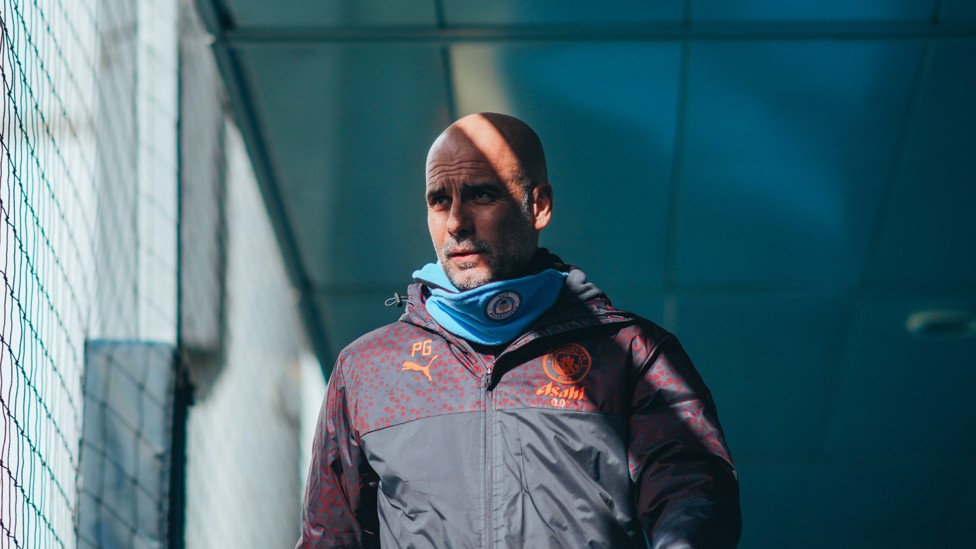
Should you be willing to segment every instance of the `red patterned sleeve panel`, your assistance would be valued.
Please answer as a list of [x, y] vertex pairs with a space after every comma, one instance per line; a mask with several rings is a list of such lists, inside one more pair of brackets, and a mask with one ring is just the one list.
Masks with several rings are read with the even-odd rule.
[[670, 543], [688, 543], [692, 546], [734, 547], [739, 535], [740, 523], [737, 478], [710, 393], [675, 336], [665, 333], [664, 337], [648, 345], [646, 340], [635, 338], [632, 347], [638, 372], [633, 395], [628, 459], [631, 475], [638, 488], [637, 504], [642, 523], [653, 547], [666, 546]]
[[369, 475], [369, 467], [362, 455], [360, 441], [353, 427], [353, 420], [349, 413], [343, 368], [341, 360], [337, 364], [329, 384], [324, 404], [321, 410], [314, 439], [311, 462], [306, 488], [303, 510], [301, 535], [297, 549], [316, 548], [361, 547], [363, 543], [363, 532], [357, 515], [362, 515], [363, 503], [362, 491]]

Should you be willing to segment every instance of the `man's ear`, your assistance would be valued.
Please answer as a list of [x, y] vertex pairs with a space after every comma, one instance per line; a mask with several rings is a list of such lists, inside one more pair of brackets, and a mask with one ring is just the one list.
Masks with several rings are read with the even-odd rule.
[[535, 186], [532, 191], [533, 216], [534, 220], [534, 229], [540, 231], [548, 225], [552, 215], [553, 195], [553, 191], [551, 185], [547, 183], [541, 183]]

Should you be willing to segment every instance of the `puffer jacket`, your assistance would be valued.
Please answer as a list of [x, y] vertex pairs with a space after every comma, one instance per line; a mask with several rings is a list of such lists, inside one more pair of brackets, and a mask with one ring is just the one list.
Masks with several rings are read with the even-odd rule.
[[667, 547], [734, 548], [741, 530], [737, 479], [710, 394], [675, 337], [646, 319], [613, 308], [606, 296], [587, 281], [584, 273], [550, 256], [549, 263], [570, 273], [560, 299], [527, 332], [502, 348], [478, 348], [442, 329], [426, 312], [427, 287], [412, 284], [406, 311], [399, 321], [362, 336], [340, 354], [330, 381], [317, 428], [302, 517], [301, 547], [559, 547]]

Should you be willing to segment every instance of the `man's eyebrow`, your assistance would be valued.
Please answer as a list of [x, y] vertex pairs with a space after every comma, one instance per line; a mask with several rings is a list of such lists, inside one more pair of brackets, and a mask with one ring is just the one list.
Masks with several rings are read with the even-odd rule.
[[498, 193], [498, 185], [493, 183], [483, 182], [485, 183], [477, 183], [465, 184], [462, 189], [462, 191], [468, 193], [472, 192], [485, 191], [494, 193]]
[[425, 197], [429, 199], [430, 198], [439, 194], [443, 194], [443, 187], [439, 185], [433, 184], [435, 185], [429, 185], [426, 190]]

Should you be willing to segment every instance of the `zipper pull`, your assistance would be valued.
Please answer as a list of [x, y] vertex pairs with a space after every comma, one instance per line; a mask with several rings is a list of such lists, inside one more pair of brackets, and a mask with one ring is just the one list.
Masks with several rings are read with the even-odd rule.
[[486, 373], [484, 377], [484, 387], [486, 391], [490, 389], [491, 383], [492, 369], [487, 369]]

